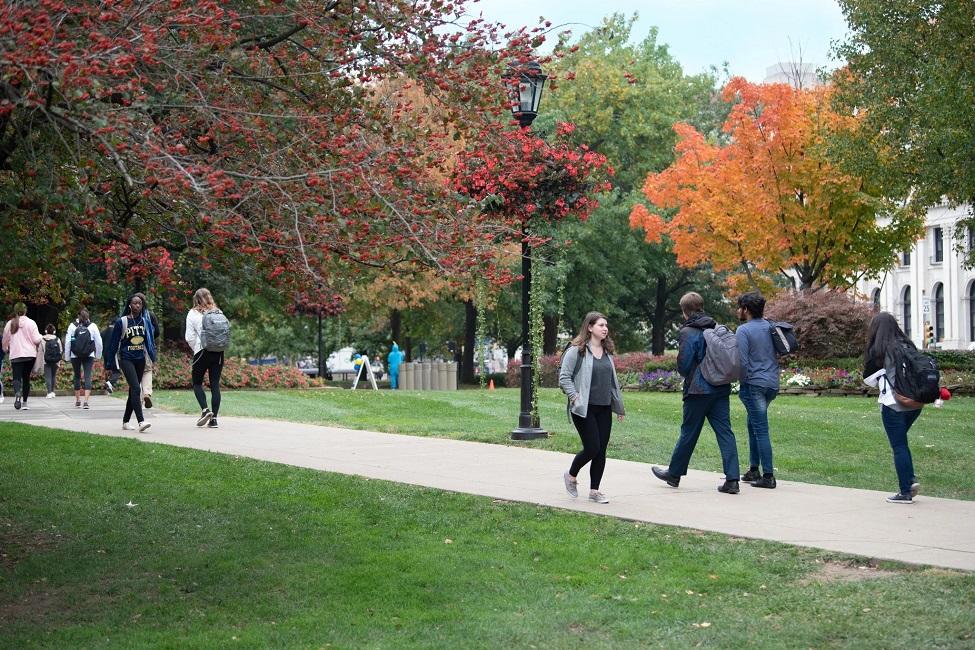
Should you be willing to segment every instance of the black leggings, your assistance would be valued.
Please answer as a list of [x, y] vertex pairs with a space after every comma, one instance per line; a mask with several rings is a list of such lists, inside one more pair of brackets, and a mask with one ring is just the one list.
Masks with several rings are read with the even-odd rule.
[[576, 478], [581, 468], [590, 461], [590, 487], [594, 490], [598, 490], [604, 470], [606, 461], [606, 454], [612, 426], [612, 411], [609, 405], [599, 405], [589, 404], [586, 417], [582, 418], [572, 413], [572, 418], [579, 434], [583, 445], [583, 450], [576, 455], [570, 467], [569, 474]]
[[142, 408], [141, 379], [144, 372], [145, 366], [145, 358], [134, 360], [120, 359], [119, 366], [128, 386], [128, 397], [126, 403], [123, 419], [123, 423], [128, 423], [134, 411], [138, 423], [144, 421]]
[[194, 355], [192, 366], [192, 384], [194, 393], [202, 411], [207, 408], [206, 394], [203, 387], [204, 375], [208, 373], [211, 393], [211, 407], [214, 417], [218, 414], [221, 402], [220, 379], [225, 353], [202, 350]]
[[22, 401], [26, 402], [30, 393], [30, 378], [31, 372], [35, 363], [35, 358], [31, 357], [11, 359], [13, 386], [15, 393], [20, 393], [22, 397]]
[[84, 389], [90, 391], [92, 388], [92, 373], [94, 361], [94, 357], [90, 356], [83, 359], [74, 356], [71, 360], [74, 374], [73, 379], [74, 391], [80, 391], [82, 386], [82, 369], [84, 373]]

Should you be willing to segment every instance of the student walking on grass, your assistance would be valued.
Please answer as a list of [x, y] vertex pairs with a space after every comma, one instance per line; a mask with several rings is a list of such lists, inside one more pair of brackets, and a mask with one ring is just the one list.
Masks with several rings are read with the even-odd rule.
[[743, 323], [737, 328], [736, 335], [741, 366], [741, 375], [739, 397], [746, 410], [749, 447], [750, 467], [742, 479], [755, 487], [772, 489], [776, 487], [772, 457], [772, 449], [768, 419], [768, 407], [778, 394], [780, 369], [771, 335], [770, 324], [764, 317], [765, 299], [757, 292], [750, 292], [739, 297], [737, 301], [737, 316]]
[[707, 351], [705, 331], [716, 329], [716, 321], [703, 311], [703, 298], [695, 292], [690, 292], [681, 297], [680, 304], [685, 321], [679, 333], [678, 372], [684, 378], [683, 389], [683, 416], [679, 438], [675, 446], [668, 468], [652, 467], [652, 474], [672, 487], [677, 488], [682, 477], [687, 474], [688, 465], [706, 419], [714, 430], [722, 458], [725, 480], [717, 489], [722, 493], [739, 494], [740, 472], [736, 442], [730, 422], [730, 382], [713, 384], [706, 380], [701, 367]]
[[[224, 352], [229, 342], [229, 323], [216, 304], [210, 291], [205, 288], [199, 288], [193, 296], [193, 307], [187, 312], [185, 330], [185, 339], [193, 351], [192, 372], [192, 383], [194, 394], [201, 409], [201, 415], [197, 422], [198, 427], [218, 428], [217, 418], [221, 403], [220, 378], [224, 363]], [[208, 407], [203, 383], [205, 374], [209, 377], [212, 404]]]
[[128, 394], [123, 417], [123, 430], [136, 430], [130, 423], [131, 416], [135, 413], [140, 433], [148, 430], [151, 425], [143, 417], [141, 380], [146, 366], [147, 358], [153, 362], [157, 359], [152, 328], [144, 312], [144, 302], [139, 296], [133, 295], [129, 300], [122, 316], [115, 321], [105, 355], [106, 370], [111, 371], [121, 371], [128, 385]]
[[599, 490], [605, 466], [607, 449], [612, 427], [612, 416], [614, 412], [622, 423], [625, 414], [620, 387], [612, 357], [615, 347], [609, 335], [607, 318], [599, 312], [589, 312], [583, 320], [578, 335], [574, 338], [562, 357], [558, 384], [568, 397], [568, 409], [584, 447], [574, 458], [569, 469], [563, 476], [565, 488], [571, 497], [578, 497], [577, 481], [578, 473], [586, 463], [590, 463], [590, 488], [589, 499], [597, 503], [608, 503], [609, 499]]
[[46, 398], [51, 399], [56, 396], [55, 392], [57, 371], [60, 367], [64, 351], [60, 342], [56, 335], [56, 327], [52, 324], [48, 324], [45, 328], [45, 334], [41, 337], [44, 341], [44, 373], [47, 391]]
[[880, 312], [872, 319], [868, 331], [863, 373], [865, 383], [880, 389], [879, 400], [882, 423], [892, 450], [895, 469], [899, 485], [899, 492], [887, 498], [888, 502], [898, 504], [911, 504], [919, 489], [920, 485], [914, 471], [912, 456], [908, 442], [908, 432], [921, 413], [923, 404], [906, 398], [898, 393], [893, 368], [895, 359], [906, 350], [916, 351], [916, 346], [903, 332], [894, 317], [886, 312]]
[[14, 408], [19, 409], [29, 410], [28, 401], [30, 393], [30, 385], [31, 373], [37, 360], [38, 350], [42, 337], [35, 322], [26, 316], [27, 310], [25, 303], [17, 303], [14, 307], [14, 314], [7, 322], [4, 327], [2, 339], [2, 349], [8, 354], [12, 371], [13, 387], [15, 395]]
[[94, 361], [102, 356], [103, 350], [103, 340], [97, 326], [91, 322], [89, 313], [87, 309], [81, 309], [76, 320], [70, 324], [66, 333], [64, 342], [65, 358], [71, 363], [73, 371], [73, 384], [76, 401], [75, 408], [89, 409], [89, 404], [92, 387], [92, 377]]

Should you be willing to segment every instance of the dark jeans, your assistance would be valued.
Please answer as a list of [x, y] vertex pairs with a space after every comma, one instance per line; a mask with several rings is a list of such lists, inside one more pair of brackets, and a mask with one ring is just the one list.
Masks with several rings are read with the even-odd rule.
[[136, 416], [137, 422], [144, 422], [142, 407], [141, 384], [141, 378], [145, 368], [145, 358], [136, 360], [132, 360], [120, 359], [119, 363], [121, 372], [125, 377], [128, 388], [128, 395], [122, 422], [126, 423], [130, 421], [133, 411]]
[[203, 386], [204, 375], [208, 373], [211, 393], [211, 409], [214, 416], [218, 414], [221, 401], [220, 380], [224, 359], [224, 353], [202, 350], [194, 355], [192, 366], [192, 385], [195, 396], [202, 410], [207, 408], [207, 401]]
[[688, 396], [683, 402], [683, 417], [680, 436], [673, 451], [668, 470], [671, 475], [678, 477], [686, 475], [689, 461], [698, 441], [706, 418], [715, 433], [722, 458], [723, 468], [727, 480], [740, 480], [740, 472], [736, 442], [730, 422], [730, 396], [726, 394], [696, 395]]
[[900, 412], [885, 406], [881, 406], [881, 417], [893, 454], [894, 465], [898, 478], [900, 494], [909, 494], [915, 478], [912, 456], [908, 444], [907, 433], [921, 413], [921, 409]]
[[45, 369], [44, 367], [46, 385], [48, 394], [55, 391], [56, 381], [56, 377], [58, 369], [58, 363], [45, 362]]
[[26, 402], [30, 393], [30, 376], [36, 359], [32, 357], [19, 358], [11, 359], [13, 386], [15, 394], [20, 393], [22, 397], [22, 401]]
[[754, 467], [761, 465], [764, 474], [770, 474], [774, 473], [767, 412], [769, 405], [778, 394], [778, 390], [745, 383], [740, 384], [739, 398], [746, 408], [750, 465]]
[[583, 450], [576, 455], [570, 467], [569, 474], [576, 478], [581, 469], [586, 463], [590, 463], [590, 489], [598, 490], [604, 470], [606, 461], [606, 454], [612, 426], [612, 411], [609, 405], [597, 405], [589, 404], [585, 419], [573, 413], [572, 418], [583, 444]]
[[80, 391], [82, 386], [82, 370], [84, 378], [84, 389], [90, 391], [92, 388], [92, 376], [94, 360], [94, 356], [89, 356], [88, 358], [82, 359], [75, 357], [71, 359], [74, 374], [73, 379], [74, 391]]

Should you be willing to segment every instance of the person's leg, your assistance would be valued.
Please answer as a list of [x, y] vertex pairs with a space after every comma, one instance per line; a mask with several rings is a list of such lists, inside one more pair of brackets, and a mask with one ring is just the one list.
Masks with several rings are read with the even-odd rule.
[[76, 406], [80, 405], [81, 391], [81, 376], [82, 360], [77, 358], [72, 358], [70, 362], [72, 366], [73, 374], [73, 387], [76, 399]]
[[722, 458], [723, 468], [726, 480], [737, 482], [740, 478], [740, 469], [736, 442], [730, 421], [730, 395], [715, 395], [710, 397], [710, 402], [707, 414], [708, 421], [715, 433]]
[[570, 476], [577, 478], [579, 472], [583, 466], [591, 461], [599, 452], [600, 444], [598, 427], [590, 406], [584, 419], [572, 413], [572, 418], [580, 437], [583, 448], [574, 458], [569, 469]]
[[15, 395], [19, 396], [22, 402], [26, 402], [29, 396], [30, 390], [30, 374], [34, 364], [34, 359], [28, 358], [13, 360], [11, 364]]
[[191, 379], [193, 391], [202, 411], [208, 410], [206, 395], [203, 388], [204, 377], [207, 369], [204, 358], [205, 352], [202, 350], [193, 356], [191, 373], [192, 379]]
[[144, 396], [151, 397], [153, 390], [153, 382], [154, 366], [150, 360], [146, 360], [146, 368], [142, 378], [142, 392]]
[[907, 433], [911, 426], [920, 414], [920, 410], [901, 412], [896, 411], [886, 406], [882, 406], [881, 410], [882, 422], [892, 450], [895, 469], [898, 479], [900, 494], [910, 494], [913, 481], [915, 477], [911, 453], [908, 444]]
[[693, 396], [683, 400], [683, 415], [680, 436], [674, 448], [667, 473], [676, 478], [686, 475], [689, 461], [698, 441], [704, 422], [707, 411], [708, 396]]
[[84, 403], [87, 405], [90, 399], [93, 381], [93, 375], [94, 357], [89, 357], [82, 361], [81, 364], [84, 374]]
[[767, 415], [768, 405], [768, 395], [770, 391], [774, 399], [775, 391], [757, 386], [742, 384], [740, 395], [741, 400], [746, 409], [749, 435], [750, 459], [751, 466], [756, 466], [760, 463], [764, 475], [768, 476], [774, 473]]
[[142, 408], [140, 379], [144, 370], [144, 360], [131, 361], [127, 360], [120, 360], [120, 368], [125, 378], [129, 388], [125, 411], [123, 418], [123, 423], [128, 423], [133, 413], [136, 415], [137, 422], [142, 423], [144, 419]]
[[588, 409], [592, 410], [597, 431], [599, 446], [598, 451], [591, 461], [590, 468], [591, 481], [590, 485], [592, 490], [598, 491], [604, 471], [606, 462], [606, 454], [612, 427], [612, 412], [610, 406], [596, 406], [590, 405]]
[[45, 362], [44, 367], [44, 373], [45, 383], [48, 396], [54, 392], [54, 385], [56, 369], [56, 364]]
[[224, 352], [209, 352], [204, 354], [206, 354], [210, 357], [208, 360], [208, 374], [210, 383], [211, 401], [211, 407], [214, 419], [218, 416], [221, 403], [221, 397], [220, 382], [224, 359]]
[[389, 375], [391, 388], [393, 390], [397, 389], [398, 375], [398, 367], [395, 371], [391, 370]]
[[739, 398], [746, 410], [746, 422], [748, 435], [750, 468], [758, 469], [760, 465], [760, 460], [759, 447], [755, 438], [753, 428], [753, 419], [750, 413], [750, 408], [752, 387], [748, 383], [741, 382], [739, 392]]

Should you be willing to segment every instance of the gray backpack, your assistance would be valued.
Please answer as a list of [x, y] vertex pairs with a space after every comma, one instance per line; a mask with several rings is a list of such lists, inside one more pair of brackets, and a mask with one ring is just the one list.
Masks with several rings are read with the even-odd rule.
[[705, 356], [700, 365], [701, 371], [705, 380], [712, 385], [717, 386], [726, 385], [739, 380], [740, 376], [740, 361], [736, 335], [723, 325], [718, 325], [714, 328], [703, 330], [706, 347]]
[[201, 337], [201, 341], [202, 349], [213, 352], [224, 352], [229, 348], [230, 342], [230, 322], [219, 308], [203, 313]]

